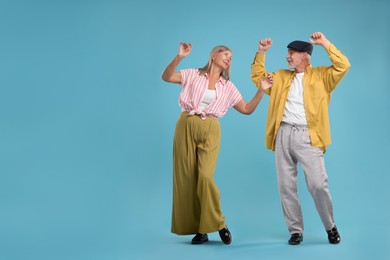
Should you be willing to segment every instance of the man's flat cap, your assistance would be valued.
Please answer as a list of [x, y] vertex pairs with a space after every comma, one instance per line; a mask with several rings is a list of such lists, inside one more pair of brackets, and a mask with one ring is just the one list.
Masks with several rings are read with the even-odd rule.
[[298, 41], [294, 41], [289, 44], [288, 44], [287, 48], [292, 49], [299, 52], [306, 52], [310, 55], [311, 55], [313, 50], [313, 46], [312, 44], [308, 42], [300, 41], [296, 40]]

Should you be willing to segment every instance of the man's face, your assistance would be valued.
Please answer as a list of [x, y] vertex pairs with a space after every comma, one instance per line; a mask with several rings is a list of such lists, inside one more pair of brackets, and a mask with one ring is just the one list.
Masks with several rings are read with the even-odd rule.
[[301, 65], [302, 63], [306, 58], [306, 53], [304, 52], [298, 52], [292, 49], [289, 49], [287, 54], [286, 59], [288, 63], [288, 68], [290, 69], [294, 69]]

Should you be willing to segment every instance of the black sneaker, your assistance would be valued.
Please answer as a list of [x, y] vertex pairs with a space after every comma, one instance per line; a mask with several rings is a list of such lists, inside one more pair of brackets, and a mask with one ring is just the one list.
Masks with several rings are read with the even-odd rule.
[[303, 240], [303, 234], [297, 233], [295, 233], [291, 235], [291, 237], [288, 242], [291, 245], [299, 245]]
[[335, 225], [332, 229], [327, 231], [329, 243], [333, 244], [337, 244], [340, 243], [341, 239], [341, 238], [338, 231], [336, 226]]
[[226, 227], [220, 230], [219, 229], [219, 234], [221, 239], [224, 244], [230, 244], [232, 241], [232, 237], [230, 232], [227, 227], [226, 225]]
[[190, 243], [195, 244], [202, 244], [206, 242], [208, 242], [208, 236], [207, 234], [203, 234], [197, 233], [192, 240], [192, 242]]

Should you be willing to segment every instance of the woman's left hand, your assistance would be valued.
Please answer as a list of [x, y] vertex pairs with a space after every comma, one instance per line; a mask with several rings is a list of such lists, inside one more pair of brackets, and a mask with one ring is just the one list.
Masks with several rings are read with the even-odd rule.
[[270, 88], [273, 84], [273, 80], [272, 76], [268, 74], [268, 75], [264, 77], [261, 79], [261, 83], [260, 85], [262, 90], [264, 90], [264, 91]]

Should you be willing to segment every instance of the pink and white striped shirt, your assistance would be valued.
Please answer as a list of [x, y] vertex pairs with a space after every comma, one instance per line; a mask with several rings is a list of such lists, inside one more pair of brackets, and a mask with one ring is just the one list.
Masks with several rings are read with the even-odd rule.
[[204, 96], [209, 84], [209, 82], [207, 74], [199, 75], [199, 69], [186, 69], [180, 71], [182, 78], [180, 85], [183, 87], [179, 97], [179, 104], [181, 107], [183, 112], [188, 112], [192, 115], [200, 115], [202, 119], [206, 119], [206, 116], [210, 116], [215, 118], [219, 118], [223, 116], [227, 113], [227, 110], [237, 104], [242, 98], [241, 94], [231, 81], [227, 81], [221, 77], [216, 84], [216, 96], [206, 108], [202, 111], [199, 110], [199, 106]]

